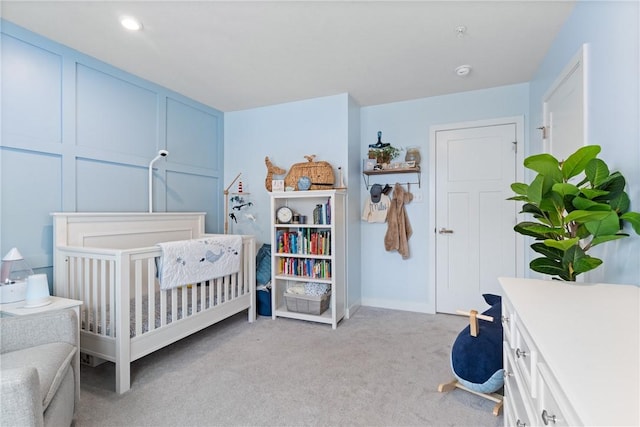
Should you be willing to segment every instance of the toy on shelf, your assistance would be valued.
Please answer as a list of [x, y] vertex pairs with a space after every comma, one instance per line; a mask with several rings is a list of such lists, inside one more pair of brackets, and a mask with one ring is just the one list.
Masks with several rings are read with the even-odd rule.
[[272, 192], [272, 186], [274, 175], [282, 175], [286, 173], [286, 170], [276, 166], [272, 163], [268, 156], [265, 159], [265, 164], [267, 168], [267, 174], [265, 180], [265, 187], [267, 191]]
[[333, 189], [335, 181], [333, 168], [330, 163], [323, 161], [314, 161], [316, 155], [307, 155], [303, 157], [308, 161], [293, 164], [289, 170], [285, 178], [285, 188], [289, 187], [298, 190], [298, 180], [302, 177], [308, 177], [311, 184], [309, 188], [311, 190]]
[[438, 392], [447, 392], [455, 388], [459, 388], [495, 402], [493, 414], [497, 416], [501, 411], [503, 404], [503, 396], [496, 392], [504, 385], [503, 368], [503, 354], [502, 350], [503, 332], [501, 320], [501, 296], [489, 294], [483, 294], [484, 299], [491, 307], [481, 314], [474, 310], [459, 313], [470, 316], [470, 324], [460, 332], [452, 347], [451, 356], [451, 366], [456, 380], [438, 385]]

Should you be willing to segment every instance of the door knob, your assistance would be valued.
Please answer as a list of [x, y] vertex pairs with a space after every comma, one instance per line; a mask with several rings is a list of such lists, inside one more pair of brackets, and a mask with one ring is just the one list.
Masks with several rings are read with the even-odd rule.
[[439, 234], [453, 234], [454, 231], [449, 229], [442, 228], [439, 230]]

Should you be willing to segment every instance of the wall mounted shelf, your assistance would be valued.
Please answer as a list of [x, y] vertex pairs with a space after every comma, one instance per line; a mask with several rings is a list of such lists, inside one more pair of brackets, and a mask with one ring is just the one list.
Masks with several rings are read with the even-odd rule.
[[369, 190], [371, 186], [370, 179], [373, 176], [385, 175], [406, 174], [416, 174], [416, 182], [397, 182], [403, 185], [417, 184], [420, 189], [421, 183], [421, 170], [419, 166], [417, 166], [412, 168], [396, 169], [370, 170], [366, 170], [362, 172], [365, 185], [367, 190]]

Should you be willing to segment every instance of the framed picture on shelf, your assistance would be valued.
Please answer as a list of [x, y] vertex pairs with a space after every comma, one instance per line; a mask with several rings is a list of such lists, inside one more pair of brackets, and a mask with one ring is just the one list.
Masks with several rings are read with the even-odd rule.
[[272, 181], [272, 191], [275, 192], [281, 192], [285, 191], [284, 179], [275, 179], [273, 180]]

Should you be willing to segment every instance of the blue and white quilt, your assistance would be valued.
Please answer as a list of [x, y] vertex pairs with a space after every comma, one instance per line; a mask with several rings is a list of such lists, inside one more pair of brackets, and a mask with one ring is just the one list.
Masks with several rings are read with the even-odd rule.
[[238, 235], [224, 235], [190, 240], [166, 242], [157, 244], [162, 250], [161, 264], [159, 268], [159, 276], [160, 288], [164, 290], [186, 285], [193, 284], [239, 272], [242, 244], [242, 237]]

